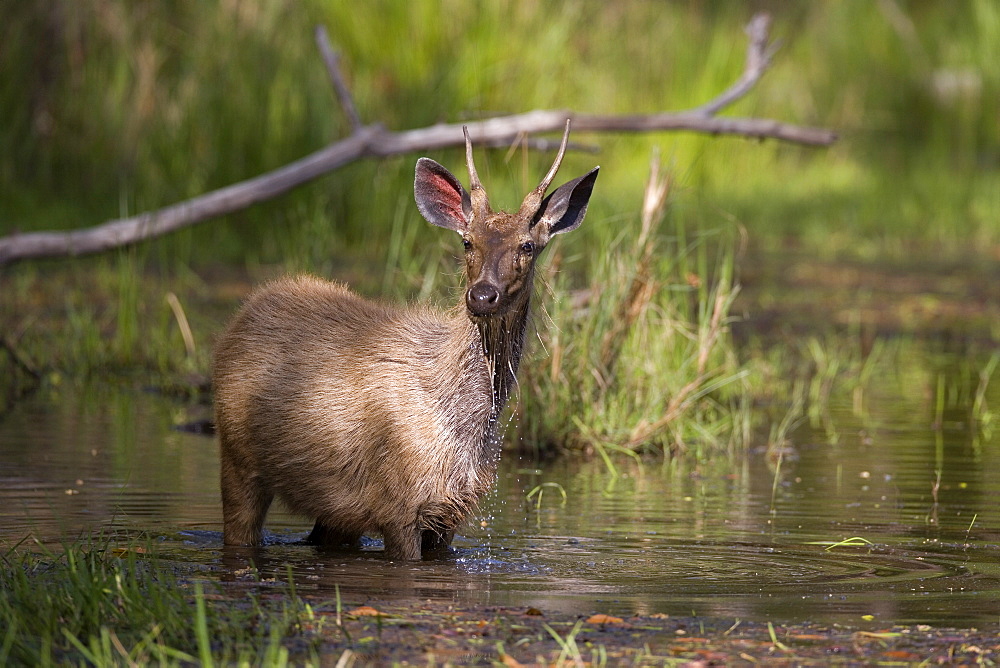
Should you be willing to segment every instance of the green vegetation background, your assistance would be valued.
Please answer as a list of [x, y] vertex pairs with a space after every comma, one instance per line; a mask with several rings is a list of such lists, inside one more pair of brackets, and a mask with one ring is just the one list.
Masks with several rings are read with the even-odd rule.
[[[681, 448], [693, 443], [745, 443], [751, 424], [745, 408], [767, 382], [784, 376], [767, 350], [736, 351], [727, 329], [745, 238], [759, 258], [791, 249], [824, 260], [950, 258], [969, 267], [990, 267], [1000, 258], [1000, 5], [990, 0], [959, 2], [784, 3], [676, 2], [266, 2], [123, 2], [55, 0], [0, 5], [0, 232], [79, 228], [179, 201], [286, 164], [348, 133], [312, 38], [315, 25], [326, 25], [344, 64], [362, 119], [400, 129], [542, 108], [618, 113], [682, 110], [712, 98], [740, 75], [746, 42], [742, 29], [755, 9], [770, 10], [781, 49], [762, 83], [724, 114], [763, 117], [836, 129], [842, 139], [828, 150], [686, 133], [573, 137], [600, 146], [600, 154], [574, 153], [563, 164], [564, 180], [601, 163], [601, 181], [584, 227], [548, 253], [561, 272], [547, 276], [555, 298], [541, 290], [554, 326], [540, 318], [541, 366], [523, 377], [518, 430], [538, 444]], [[424, 224], [411, 201], [414, 155], [353, 164], [272, 202], [123, 251], [94, 258], [23, 263], [0, 270], [0, 317], [9, 336], [53, 381], [99, 374], [173, 377], [181, 371], [206, 373], [212, 338], [250, 284], [284, 272], [304, 270], [348, 280], [363, 294], [449, 302], [457, 284], [457, 240]], [[551, 156], [494, 150], [476, 158], [494, 203], [512, 207], [548, 165]], [[651, 242], [639, 238], [642, 195], [654, 146], [673, 175], [666, 219]], [[637, 258], [649, 250], [653, 289], [630, 332], [615, 331], [638, 286]], [[654, 430], [655, 422], [687, 388], [689, 421], [676, 428]], [[163, 295], [176, 292], [192, 324], [194, 350], [189, 352]], [[461, 174], [460, 150], [432, 156]], [[717, 308], [724, 308], [718, 332], [711, 329]], [[709, 345], [704, 365], [690, 363]]]
[[[994, 0], [853, 2], [477, 1], [12, 0], [0, 3], [0, 232], [80, 228], [173, 203], [281, 166], [348, 133], [311, 36], [323, 23], [339, 50], [362, 118], [396, 130], [548, 107], [609, 114], [681, 110], [709, 100], [740, 75], [745, 47], [743, 27], [756, 9], [771, 10], [780, 50], [763, 82], [725, 113], [835, 128], [842, 138], [828, 150], [691, 134], [573, 136], [600, 147], [600, 154], [573, 153], [564, 162], [563, 180], [601, 164], [601, 178], [585, 225], [550, 248], [534, 354], [524, 367], [513, 436], [541, 448], [581, 447], [602, 454], [648, 450], [709, 456], [739, 452], [755, 439], [766, 438], [779, 468], [785, 437], [805, 417], [835, 442], [839, 429], [821, 413], [834, 394], [862, 415], [878, 400], [905, 414], [973, 422], [967, 438], [976, 447], [994, 436], [1000, 390], [989, 382], [999, 364], [1000, 323], [986, 323], [977, 342], [937, 340], [926, 348], [841, 330], [826, 338], [820, 321], [804, 339], [733, 340], [738, 282], [755, 264], [793, 253], [812, 260], [818, 272], [839, 263], [904, 264], [911, 273], [946, 262], [966, 273], [958, 285], [1000, 283], [1000, 4]], [[25, 392], [93, 379], [189, 388], [207, 373], [212, 339], [252, 284], [285, 272], [308, 271], [344, 279], [366, 295], [449, 302], [459, 282], [457, 238], [425, 224], [412, 202], [413, 156], [357, 162], [274, 201], [125, 250], [87, 258], [26, 262], [0, 269], [0, 415]], [[40, 558], [15, 547], [0, 553], [0, 658], [43, 665], [56, 661], [188, 663], [215, 655], [280, 664], [286, 635], [302, 653], [325, 641], [312, 610], [290, 590], [288, 599], [252, 595], [241, 607], [187, 590], [170, 572], [141, 562], [138, 549], [82, 544]], [[479, 149], [476, 162], [495, 203], [514, 206], [545, 170], [552, 156]], [[652, 149], [658, 149], [672, 178], [670, 197], [647, 237], [641, 234], [641, 205]], [[171, 292], [187, 316], [193, 339], [188, 343], [166, 298]], [[431, 156], [462, 175], [461, 150]], [[941, 431], [936, 452], [919, 453], [941, 475]], [[935, 345], [961, 357], [959, 363], [934, 358]]]

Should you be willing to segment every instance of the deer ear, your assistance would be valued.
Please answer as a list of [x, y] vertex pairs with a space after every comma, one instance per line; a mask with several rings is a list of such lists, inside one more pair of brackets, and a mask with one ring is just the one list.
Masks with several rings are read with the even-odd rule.
[[548, 236], [570, 231], [579, 226], [583, 220], [598, 173], [600, 167], [596, 167], [590, 172], [559, 187], [543, 200], [534, 218], [534, 226], [541, 226], [539, 231]]
[[416, 204], [423, 217], [432, 224], [462, 233], [466, 231], [472, 210], [470, 196], [455, 176], [440, 164], [428, 158], [420, 158], [416, 164], [414, 188]]

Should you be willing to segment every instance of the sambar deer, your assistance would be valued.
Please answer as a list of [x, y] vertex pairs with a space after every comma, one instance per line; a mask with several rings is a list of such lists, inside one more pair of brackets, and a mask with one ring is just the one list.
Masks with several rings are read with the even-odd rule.
[[553, 166], [514, 214], [493, 211], [475, 168], [469, 132], [465, 129], [469, 192], [445, 167], [426, 157], [416, 161], [415, 198], [420, 214], [431, 223], [460, 233], [465, 249], [467, 287], [461, 305], [448, 313], [421, 306], [396, 306], [363, 299], [342, 285], [308, 276], [280, 279], [253, 292], [217, 342], [213, 372], [217, 429], [220, 436], [221, 476], [225, 545], [261, 545], [265, 515], [276, 494], [293, 511], [316, 519], [307, 541], [322, 545], [356, 544], [363, 533], [381, 533], [388, 558], [412, 560], [449, 546], [457, 528], [494, 482], [500, 447], [499, 420], [516, 381], [529, 313], [535, 263], [553, 235], [573, 230], [583, 221], [599, 167], [545, 195], [566, 152], [569, 121]]

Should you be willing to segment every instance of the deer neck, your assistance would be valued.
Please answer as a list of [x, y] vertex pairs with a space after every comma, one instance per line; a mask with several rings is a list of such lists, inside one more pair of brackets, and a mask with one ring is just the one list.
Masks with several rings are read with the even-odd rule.
[[454, 464], [455, 475], [463, 480], [470, 470], [475, 469], [481, 480], [492, 480], [489, 470], [495, 463], [500, 450], [503, 412], [516, 384], [516, 374], [520, 362], [529, 313], [529, 299], [521, 299], [502, 315], [489, 318], [473, 318], [468, 315], [464, 301], [456, 308], [452, 343], [442, 347], [446, 350], [455, 350], [459, 356], [447, 366], [456, 368], [457, 375], [441, 384], [441, 389], [458, 406], [453, 423], [457, 431], [456, 442], [460, 444]]
[[499, 418], [516, 384], [516, 375], [521, 359], [529, 311], [529, 298], [525, 296], [516, 303], [505, 313], [496, 317], [476, 319], [473, 321], [478, 331], [487, 368], [491, 380], [494, 417]]

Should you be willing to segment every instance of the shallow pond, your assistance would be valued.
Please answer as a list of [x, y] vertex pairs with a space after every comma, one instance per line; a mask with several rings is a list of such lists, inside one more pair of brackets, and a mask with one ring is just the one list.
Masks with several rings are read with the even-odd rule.
[[[361, 552], [322, 552], [298, 543], [311, 525], [274, 507], [269, 517], [270, 545], [258, 551], [222, 548], [216, 441], [209, 437], [179, 430], [175, 426], [206, 416], [208, 409], [147, 392], [117, 388], [41, 391], [0, 420], [0, 549], [31, 535], [43, 541], [67, 540], [101, 531], [123, 541], [148, 535], [167, 559], [203, 566], [206, 577], [240, 581], [252, 559], [261, 576], [283, 579], [290, 564], [299, 589], [333, 597], [337, 586], [346, 602], [424, 600], [535, 608], [570, 613], [694, 615], [768, 621], [926, 623], [956, 626], [995, 624], [1000, 617], [1000, 447], [967, 418], [969, 407], [954, 398], [940, 404], [934, 396], [943, 386], [933, 366], [925, 363], [883, 396], [872, 389], [854, 406], [838, 406], [794, 432], [794, 445], [779, 465], [762, 450], [696, 467], [621, 460], [614, 475], [601, 460], [566, 459], [541, 465], [515, 455], [505, 456], [497, 487], [457, 538], [450, 557], [405, 565], [383, 560], [378, 542], [370, 541]], [[871, 542], [830, 546], [856, 536]]]

